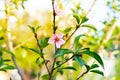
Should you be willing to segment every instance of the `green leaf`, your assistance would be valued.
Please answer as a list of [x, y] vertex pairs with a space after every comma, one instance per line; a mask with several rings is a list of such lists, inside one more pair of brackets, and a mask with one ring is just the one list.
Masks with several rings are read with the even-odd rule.
[[43, 75], [42, 75], [41, 79], [42, 77], [42, 80], [49, 80], [49, 75], [47, 74]]
[[85, 66], [87, 70], [87, 72], [90, 70], [90, 66], [86, 64], [85, 65]]
[[28, 26], [31, 30], [34, 34], [35, 32], [35, 28], [29, 25]]
[[74, 53], [72, 50], [66, 49], [60, 49], [56, 52], [55, 57], [55, 58], [61, 56], [65, 54]]
[[30, 50], [38, 54], [39, 55], [43, 54], [41, 53], [40, 50], [32, 48], [27, 48]]
[[8, 62], [12, 60], [9, 59], [4, 59], [4, 62]]
[[13, 56], [14, 56], [14, 53], [9, 50], [6, 49], [0, 46], [0, 50], [5, 52]]
[[78, 53], [82, 54], [86, 54], [92, 57], [97, 60], [100, 65], [104, 68], [104, 64], [101, 58], [96, 52], [88, 51], [83, 51]]
[[37, 63], [35, 64], [39, 64], [40, 63], [39, 59], [41, 58], [39, 57], [38, 57], [35, 62]]
[[73, 16], [76, 20], [79, 25], [80, 22], [80, 18], [78, 13], [74, 13]]
[[35, 31], [39, 31], [37, 30], [42, 26], [37, 26], [35, 29]]
[[69, 67], [71, 66], [62, 68], [63, 69], [68, 69], [72, 70], [77, 71], [77, 69], [73, 67]]
[[101, 75], [104, 76], [104, 73], [102, 71], [96, 70], [90, 70], [90, 72], [96, 73]]
[[82, 36], [86, 36], [84, 35], [77, 35], [79, 36], [75, 37], [74, 43], [75, 49], [76, 51], [79, 47], [80, 49], [79, 44], [79, 40]]
[[41, 48], [45, 48], [48, 44], [49, 37], [48, 39], [48, 37], [44, 39], [39, 39], [39, 44]]
[[5, 38], [1, 37], [0, 36], [0, 40], [3, 40]]
[[15, 69], [12, 65], [8, 65], [6, 66], [5, 66], [1, 68], [0, 69], [0, 70], [4, 70], [2, 71], [7, 70]]
[[67, 27], [64, 31], [65, 34], [67, 34], [71, 31], [72, 27]]
[[60, 67], [60, 62], [62, 61], [56, 61], [56, 67]]
[[88, 18], [87, 17], [83, 17], [80, 23], [80, 25], [88, 21]]
[[2, 51], [0, 51], [0, 56], [2, 56]]
[[84, 24], [86, 25], [82, 25], [82, 27], [86, 27], [94, 30], [94, 31], [98, 31], [97, 30], [94, 26], [89, 24]]
[[94, 64], [89, 68], [91, 69], [98, 68], [100, 66], [98, 64]]
[[75, 56], [74, 58], [76, 62], [77, 61], [81, 67], [86, 64], [84, 60], [82, 60], [79, 56]]

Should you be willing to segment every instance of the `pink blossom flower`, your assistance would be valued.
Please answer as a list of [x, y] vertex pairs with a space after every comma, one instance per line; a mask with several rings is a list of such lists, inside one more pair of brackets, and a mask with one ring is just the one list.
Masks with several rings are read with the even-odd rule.
[[61, 46], [62, 45], [66, 42], [61, 38], [63, 38], [63, 34], [53, 34], [51, 38], [49, 39], [48, 43], [52, 44], [55, 43], [57, 48], [60, 48]]
[[65, 16], [64, 15], [64, 13], [56, 4], [54, 7], [56, 15], [57, 15], [61, 17]]

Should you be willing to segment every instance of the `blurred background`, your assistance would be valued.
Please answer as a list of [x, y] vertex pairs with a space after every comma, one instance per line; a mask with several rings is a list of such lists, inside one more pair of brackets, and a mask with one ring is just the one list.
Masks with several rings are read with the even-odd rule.
[[[58, 7], [64, 12], [64, 17], [60, 17], [56, 16], [56, 24], [58, 27], [57, 33], [62, 32], [66, 28], [71, 27], [74, 29], [76, 22], [72, 15], [73, 11], [77, 12], [81, 15], [85, 15], [89, 10], [87, 17], [90, 20], [86, 23], [93, 27], [93, 29], [86, 28], [82, 28], [82, 27], [77, 31], [73, 37], [73, 38], [79, 34], [84, 34], [88, 36], [80, 39], [79, 44], [84, 47], [90, 47], [91, 50], [96, 52], [99, 53], [103, 60], [105, 66], [104, 73], [105, 77], [97, 74], [91, 73], [86, 74], [85, 76], [80, 79], [83, 80], [120, 80], [120, 0], [56, 0], [55, 2]], [[25, 76], [25, 80], [36, 80], [36, 73], [37, 73], [39, 69], [43, 71], [44, 74], [45, 70], [43, 67], [38, 67], [38, 65], [36, 65], [35, 61], [38, 56], [33, 52], [22, 48], [22, 46], [31, 47], [37, 47], [33, 34], [29, 28], [27, 26], [29, 25], [37, 27], [37, 26], [41, 26], [41, 27], [37, 33], [39, 37], [39, 38], [50, 37], [52, 34], [52, 7], [51, 0], [0, 0], [0, 46], [9, 48], [11, 51], [13, 51], [16, 57], [18, 64]], [[45, 55], [46, 58], [51, 59], [53, 54], [52, 51], [53, 51], [52, 46], [48, 46], [44, 51]], [[57, 80], [69, 80], [70, 75], [68, 75], [67, 71], [66, 71], [64, 76], [63, 76], [59, 74], [59, 76]], [[79, 73], [80, 70], [73, 72], [73, 80], [74, 80]], [[5, 58], [11, 59], [11, 55], [4, 53], [3, 56]], [[92, 59], [87, 56], [82, 57], [87, 61], [88, 61]], [[73, 39], [72, 38], [66, 46], [71, 46], [69, 45], [73, 43]], [[73, 63], [73, 65], [78, 68], [76, 69], [81, 69], [77, 63]], [[92, 3], [95, 2], [95, 3], [91, 9], [91, 7]], [[13, 65], [12, 61], [8, 63]], [[12, 45], [12, 49], [8, 46]]]

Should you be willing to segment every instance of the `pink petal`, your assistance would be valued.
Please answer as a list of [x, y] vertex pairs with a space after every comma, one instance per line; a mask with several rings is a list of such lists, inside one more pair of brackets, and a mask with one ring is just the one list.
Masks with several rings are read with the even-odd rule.
[[59, 42], [62, 44], [64, 44], [66, 42], [62, 39], [61, 38]]
[[58, 39], [59, 38], [62, 38], [63, 36], [63, 34], [57, 34]]
[[54, 39], [50, 38], [48, 41], [48, 43], [52, 44], [53, 43], [55, 42]]
[[60, 42], [56, 42], [56, 47], [59, 48], [60, 48], [61, 44]]

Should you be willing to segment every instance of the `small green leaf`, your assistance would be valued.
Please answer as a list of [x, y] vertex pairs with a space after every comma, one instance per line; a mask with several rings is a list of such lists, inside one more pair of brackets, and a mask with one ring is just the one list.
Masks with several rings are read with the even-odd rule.
[[38, 57], [35, 62], [37, 63], [35, 64], [39, 64], [40, 63], [39, 59], [41, 58], [39, 57]]
[[72, 27], [69, 27], [65, 29], [64, 32], [66, 34], [67, 34], [71, 31]]
[[104, 73], [102, 71], [96, 70], [90, 70], [90, 72], [96, 73], [101, 75], [104, 76]]
[[9, 65], [5, 66], [1, 68], [0, 69], [1, 70], [8, 70], [15, 69], [12, 65]]
[[55, 55], [55, 58], [61, 56], [65, 54], [74, 53], [72, 50], [66, 49], [59, 49]]
[[40, 50], [32, 48], [27, 48], [30, 50], [40, 55], [41, 55], [41, 54]]
[[96, 52], [88, 51], [83, 51], [78, 53], [82, 54], [86, 54], [96, 59], [103, 68], [104, 68], [104, 64], [101, 58]]
[[44, 39], [39, 39], [39, 44], [41, 48], [45, 48], [48, 44], [49, 37], [48, 39], [48, 37]]
[[69, 67], [71, 66], [62, 68], [63, 69], [68, 69], [72, 70], [77, 71], [77, 69], [73, 67]]
[[94, 64], [89, 68], [91, 69], [98, 68], [100, 66], [98, 64]]
[[87, 70], [87, 72], [90, 70], [90, 66], [86, 64], [85, 65], [85, 66]]
[[5, 52], [13, 56], [14, 56], [14, 53], [9, 50], [6, 49], [0, 46], [0, 50]]
[[9, 59], [4, 59], [4, 62], [8, 62], [12, 60]]
[[34, 34], [35, 32], [35, 28], [29, 25], [28, 26], [31, 30]]
[[62, 61], [56, 61], [56, 66], [59, 67], [60, 67], [60, 62]]
[[80, 23], [80, 25], [88, 21], [88, 18], [87, 17], [83, 17]]
[[97, 30], [94, 26], [89, 24], [84, 24], [86, 25], [82, 25], [82, 27], [86, 27], [94, 30], [94, 31], [98, 31]]
[[78, 13], [74, 13], [73, 16], [76, 20], [79, 25], [80, 22], [80, 18]]
[[39, 31], [37, 30], [42, 26], [37, 26], [35, 29], [35, 31]]
[[81, 67], [86, 64], [84, 60], [82, 60], [79, 56], [75, 56], [74, 58], [76, 62], [77, 61]]
[[84, 35], [77, 35], [79, 36], [75, 37], [74, 43], [75, 49], [76, 51], [79, 47], [80, 49], [79, 44], [79, 40], [82, 36], [86, 36]]

